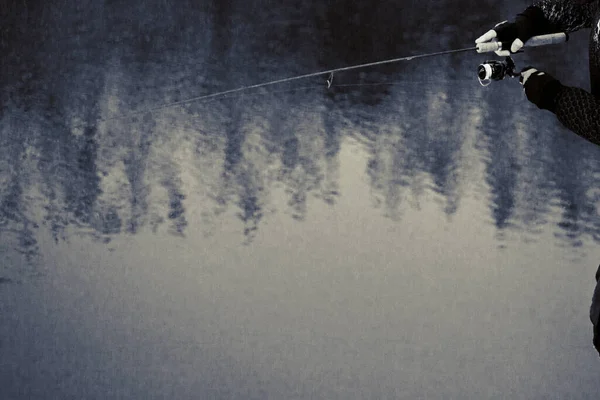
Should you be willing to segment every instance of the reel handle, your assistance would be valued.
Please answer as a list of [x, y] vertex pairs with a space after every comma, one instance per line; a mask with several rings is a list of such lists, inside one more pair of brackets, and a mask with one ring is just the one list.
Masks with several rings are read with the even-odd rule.
[[[562, 43], [568, 41], [568, 34], [560, 32], [562, 33], [557, 33], [541, 35], [532, 37], [525, 43], [523, 47], [536, 47], [546, 45], [557, 44]], [[502, 42], [491, 42], [481, 43], [477, 44], [477, 52], [480, 53], [494, 52], [502, 49]]]

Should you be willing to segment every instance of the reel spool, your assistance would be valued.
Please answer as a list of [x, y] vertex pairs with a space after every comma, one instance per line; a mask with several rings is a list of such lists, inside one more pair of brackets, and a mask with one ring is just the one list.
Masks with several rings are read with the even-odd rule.
[[521, 75], [515, 71], [516, 67], [514, 62], [510, 56], [507, 56], [504, 61], [492, 60], [487, 60], [478, 66], [477, 74], [479, 82], [483, 86], [488, 86], [493, 81], [500, 81], [507, 77], [517, 77]]

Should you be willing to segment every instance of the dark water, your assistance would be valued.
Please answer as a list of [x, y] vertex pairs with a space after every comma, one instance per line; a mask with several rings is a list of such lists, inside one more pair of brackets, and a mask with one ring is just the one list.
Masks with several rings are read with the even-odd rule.
[[[569, 132], [551, 115], [529, 104], [516, 81], [502, 81], [483, 89], [475, 78], [477, 64], [496, 55], [460, 54], [337, 73], [329, 90], [323, 76], [170, 107], [162, 106], [215, 92], [335, 67], [468, 46], [487, 28], [523, 9], [528, 2], [438, 1], [434, 2], [284, 1], [153, 1], [7, 2], [2, 8], [0, 145], [0, 226], [3, 263], [0, 272], [0, 292], [4, 292], [5, 333], [22, 332], [1, 347], [10, 361], [1, 367], [10, 398], [531, 398], [553, 396], [591, 399], [598, 387], [592, 376], [591, 330], [585, 316], [596, 260], [588, 258], [600, 236], [599, 199], [600, 149]], [[537, 65], [570, 85], [587, 88], [587, 32], [579, 32], [565, 45], [534, 49], [516, 59], [518, 66]], [[563, 379], [589, 382], [579, 386], [559, 383]]]

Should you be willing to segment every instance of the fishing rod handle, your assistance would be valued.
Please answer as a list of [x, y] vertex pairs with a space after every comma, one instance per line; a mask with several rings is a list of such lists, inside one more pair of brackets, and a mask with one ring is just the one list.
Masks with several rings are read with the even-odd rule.
[[[551, 34], [547, 34], [543, 35], [535, 36], [531, 38], [525, 43], [523, 47], [534, 47], [546, 45], [557, 44], [565, 42], [568, 40], [568, 35], [565, 33], [555, 33]], [[502, 49], [502, 42], [487, 42], [477, 44], [477, 52], [480, 53], [494, 52]]]

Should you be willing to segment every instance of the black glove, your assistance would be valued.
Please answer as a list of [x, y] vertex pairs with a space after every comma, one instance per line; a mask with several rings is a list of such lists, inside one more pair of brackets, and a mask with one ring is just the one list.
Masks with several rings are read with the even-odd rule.
[[598, 323], [597, 321], [595, 325], [594, 323], [593, 334], [593, 344], [596, 350], [598, 351], [600, 357], [600, 328]]
[[554, 113], [555, 109], [555, 101], [557, 96], [563, 85], [555, 78], [530, 66], [528, 66], [521, 71], [520, 82], [523, 86], [528, 100], [535, 104], [538, 108], [548, 110]]
[[600, 277], [600, 267], [599, 265], [596, 275], [596, 287], [594, 291], [592, 302], [590, 309], [590, 319], [593, 325], [593, 345], [600, 355], [600, 297], [600, 285], [598, 281]]
[[527, 40], [536, 35], [557, 32], [560, 30], [548, 22], [540, 8], [532, 6], [527, 8], [524, 12], [517, 15], [514, 22], [509, 22], [505, 21], [496, 25], [493, 29], [476, 39], [475, 43], [482, 43], [494, 40], [502, 43], [502, 49], [495, 53], [500, 56], [506, 56], [519, 51]]

